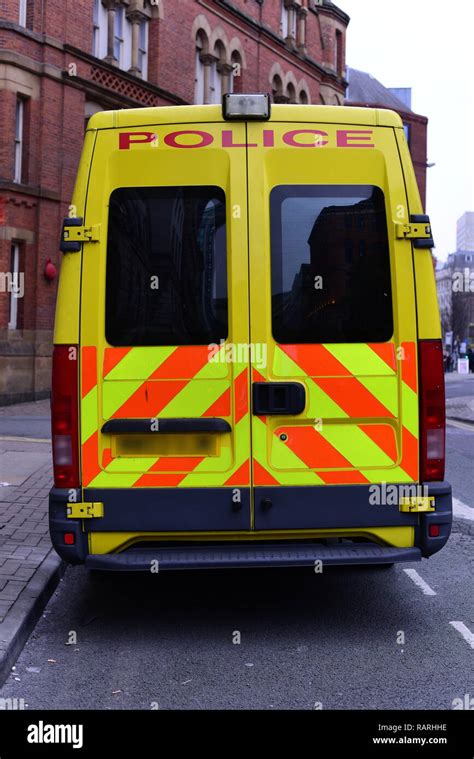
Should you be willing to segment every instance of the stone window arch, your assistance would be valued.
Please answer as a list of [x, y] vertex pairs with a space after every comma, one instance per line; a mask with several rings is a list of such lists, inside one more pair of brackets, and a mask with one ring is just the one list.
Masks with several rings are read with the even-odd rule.
[[302, 104], [308, 104], [309, 102], [309, 97], [307, 92], [305, 92], [307, 91], [303, 89], [300, 91], [299, 98], [299, 102]]

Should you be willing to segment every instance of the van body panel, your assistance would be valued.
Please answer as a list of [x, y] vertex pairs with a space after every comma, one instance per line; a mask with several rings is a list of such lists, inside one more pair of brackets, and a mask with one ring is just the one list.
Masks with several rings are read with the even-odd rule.
[[[253, 485], [285, 486], [389, 482], [414, 482], [418, 476], [418, 434], [416, 324], [412, 252], [410, 242], [396, 239], [393, 230], [395, 220], [408, 221], [406, 197], [393, 129], [377, 128], [370, 130], [370, 149], [334, 148], [324, 146], [298, 151], [278, 138], [297, 127], [294, 123], [274, 125], [276, 147], [249, 152], [249, 175], [260, 179], [253, 183], [253, 202], [249, 204], [251, 342], [268, 346], [268, 366], [265, 371], [253, 366], [253, 377], [267, 381], [301, 381], [305, 386], [307, 402], [304, 412], [297, 416], [252, 416], [254, 462]], [[272, 288], [268, 273], [272, 268], [271, 252], [276, 242], [270, 240], [273, 208], [269, 199], [276, 188], [299, 188], [292, 194], [305, 200], [305, 186], [316, 184], [326, 188], [329, 197], [333, 188], [377, 187], [383, 192], [388, 239], [393, 307], [393, 328], [388, 340], [380, 342], [282, 344], [275, 339], [272, 330]], [[335, 144], [337, 127], [311, 123], [292, 139], [311, 145], [311, 140], [324, 131], [324, 142]], [[315, 280], [322, 274], [321, 292], [332, 275], [328, 260], [302, 263], [300, 276]], [[263, 124], [253, 123], [248, 126], [248, 142], [260, 144]], [[288, 220], [290, 224], [294, 213], [306, 214], [303, 203], [299, 212], [290, 192], [283, 202], [289, 201]], [[331, 250], [332, 257], [340, 254], [347, 237], [357, 235], [357, 231], [349, 230]], [[311, 292], [308, 287], [309, 297], [302, 309], [311, 310]], [[294, 253], [289, 235], [285, 246]], [[302, 300], [298, 297], [294, 310], [295, 315]], [[341, 204], [345, 201], [337, 198], [328, 202]], [[339, 271], [344, 275], [344, 263], [341, 259]], [[317, 236], [317, 222], [310, 234]], [[330, 232], [335, 230], [323, 230], [321, 239]], [[344, 220], [335, 219], [339, 229]], [[358, 222], [356, 211], [351, 222]], [[314, 301], [318, 309], [320, 298]]]
[[[246, 226], [246, 167], [236, 151], [215, 148], [177, 151], [163, 142], [170, 128], [154, 125], [158, 148], [151, 148], [148, 143], [134, 145], [133, 151], [120, 149], [118, 131], [99, 130], [94, 155], [87, 214], [87, 225], [102, 224], [100, 244], [88, 245], [92, 252], [84, 261], [81, 337], [82, 355], [82, 429], [83, 485], [89, 487], [136, 488], [147, 487], [250, 487], [249, 465], [248, 368], [246, 360], [226, 361], [227, 344], [248, 344], [248, 276]], [[108, 283], [107, 257], [115, 254], [107, 239], [108, 208], [115, 191], [126, 198], [116, 211], [123, 215], [138, 194], [158, 186], [179, 193], [181, 187], [209, 187], [225, 196], [225, 217], [219, 221], [226, 230], [228, 276], [232, 283], [232, 294], [228, 301], [228, 335], [217, 335], [211, 362], [209, 344], [199, 345], [110, 345], [106, 337], [108, 315], [106, 297], [113, 297], [112, 287], [133, 288], [134, 299], [150, 284], [143, 279], [154, 274], [137, 255], [133, 260], [136, 271], [130, 270], [123, 281]], [[172, 418], [214, 418], [226, 419], [231, 429], [230, 433], [201, 435], [191, 432], [175, 436], [159, 435], [159, 421]], [[105, 434], [102, 430], [104, 423], [111, 419], [150, 419], [150, 434], [125, 436]], [[172, 202], [176, 218], [173, 229], [182, 223], [178, 214], [192, 201], [185, 198]], [[166, 311], [158, 299], [171, 298], [168, 292], [159, 293], [160, 282], [157, 276], [156, 295], [152, 307]], [[171, 276], [177, 279], [194, 276], [187, 262]], [[205, 125], [217, 142], [224, 125]], [[235, 141], [244, 141], [245, 127], [239, 123], [234, 130]], [[160, 229], [157, 223], [151, 245], [167, 244], [168, 240], [160, 240]], [[146, 201], [139, 197], [136, 203], [142, 210]], [[193, 123], [193, 131], [198, 134], [201, 125]], [[143, 309], [144, 299], [136, 306]], [[198, 276], [199, 259], [194, 275]]]
[[[90, 118], [70, 215], [82, 217], [85, 230], [94, 230], [78, 252], [64, 255], [56, 315], [55, 344], [79, 345], [81, 486], [73, 491], [54, 487], [50, 497], [50, 530], [55, 548], [66, 560], [98, 568], [143, 569], [154, 551], [165, 568], [310, 565], [323, 556], [328, 563], [378, 563], [413, 560], [436, 553], [448, 539], [451, 523], [451, 490], [448, 483], [420, 483], [418, 339], [440, 336], [431, 252], [417, 248], [399, 232], [422, 208], [401, 119], [393, 112], [378, 109], [274, 105], [268, 121], [224, 121], [220, 105], [132, 109], [99, 113]], [[423, 487], [428, 512], [401, 510], [400, 496]], [[71, 499], [92, 509], [87, 518], [72, 518]], [[175, 555], [159, 548], [171, 541], [182, 546]], [[214, 544], [214, 553], [186, 545]], [[393, 487], [395, 495], [387, 500], [384, 488]], [[75, 538], [65, 546], [64, 532]]]

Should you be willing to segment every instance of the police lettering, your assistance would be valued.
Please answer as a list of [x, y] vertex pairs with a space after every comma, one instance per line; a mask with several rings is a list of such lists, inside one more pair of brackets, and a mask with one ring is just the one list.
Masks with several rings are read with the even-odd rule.
[[[312, 149], [319, 149], [327, 146], [341, 148], [374, 148], [373, 137], [373, 130], [340, 129], [336, 131], [333, 137], [323, 130], [308, 128], [288, 130], [281, 136], [281, 144], [295, 148]], [[256, 148], [260, 147], [269, 148], [277, 146], [278, 142], [273, 129], [262, 129], [261, 145], [257, 142], [240, 142], [231, 129], [225, 129], [217, 136], [203, 130], [182, 130], [169, 132], [164, 136], [163, 141], [166, 146], [176, 149], [197, 149], [217, 145], [225, 149], [238, 148]], [[157, 136], [154, 132], [119, 132], [119, 150], [125, 150], [135, 149], [139, 145], [156, 144]]]

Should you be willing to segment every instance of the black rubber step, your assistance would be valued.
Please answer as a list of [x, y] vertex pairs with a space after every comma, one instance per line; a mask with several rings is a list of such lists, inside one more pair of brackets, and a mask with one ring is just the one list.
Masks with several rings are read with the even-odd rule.
[[224, 544], [204, 546], [193, 546], [188, 543], [182, 547], [137, 548], [114, 554], [89, 554], [84, 564], [91, 569], [98, 569], [124, 571], [150, 571], [154, 562], [159, 561], [158, 570], [192, 569], [310, 566], [320, 559], [326, 565], [379, 564], [401, 562], [421, 561], [421, 551], [417, 548], [396, 548], [388, 546], [380, 546], [369, 543], [344, 544], [335, 546], [328, 546], [320, 544], [277, 544], [247, 544], [227, 546]]

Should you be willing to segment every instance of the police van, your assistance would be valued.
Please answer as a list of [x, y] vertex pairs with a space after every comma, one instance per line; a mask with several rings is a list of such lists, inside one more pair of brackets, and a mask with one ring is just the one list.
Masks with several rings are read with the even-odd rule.
[[305, 105], [271, 105], [268, 95], [224, 95], [223, 105], [164, 107], [100, 112], [89, 120], [70, 213], [64, 222], [61, 242], [62, 260], [54, 336], [52, 402], [54, 485], [50, 495], [50, 532], [55, 549], [64, 560], [94, 569], [126, 570], [315, 565], [315, 563], [388, 565], [429, 557], [445, 545], [452, 525], [451, 485], [444, 481], [445, 447], [444, 373], [429, 217], [424, 216], [401, 118], [389, 110]]

